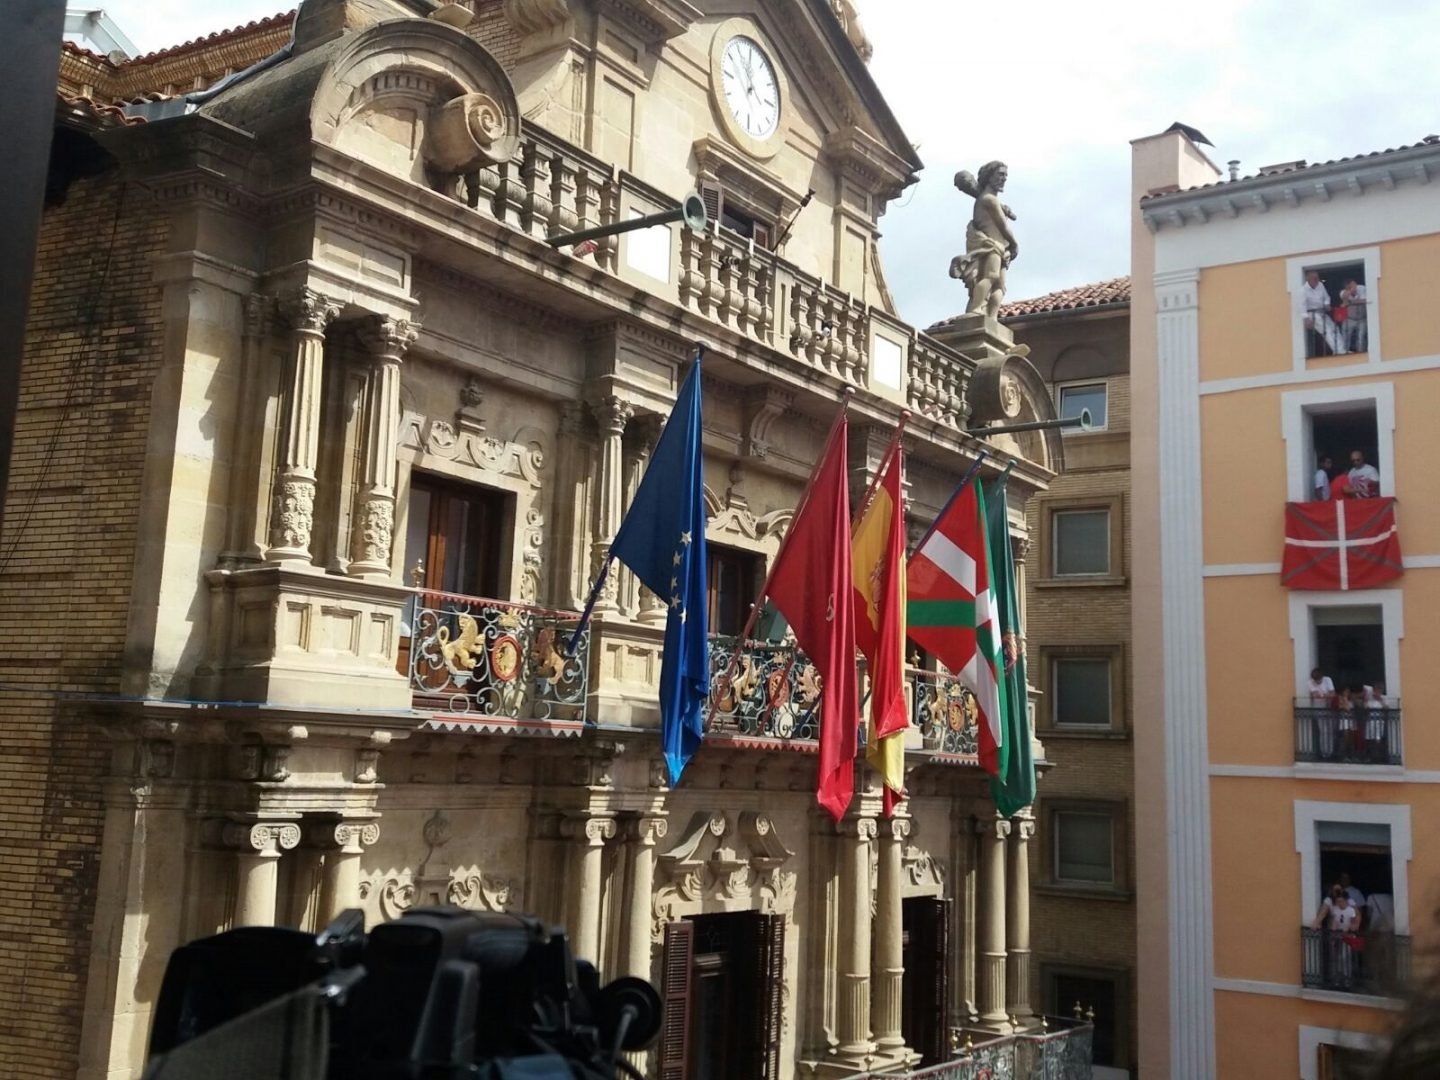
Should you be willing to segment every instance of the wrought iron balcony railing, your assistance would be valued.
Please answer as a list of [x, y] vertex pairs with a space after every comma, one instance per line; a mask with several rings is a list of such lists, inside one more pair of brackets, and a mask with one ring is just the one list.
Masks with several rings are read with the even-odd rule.
[[910, 668], [908, 674], [911, 696], [911, 723], [920, 731], [923, 749], [938, 756], [978, 760], [977, 721], [978, 714], [974, 694], [955, 676]]
[[1045, 1027], [1035, 1032], [989, 1038], [985, 1041], [973, 1041], [949, 1060], [908, 1072], [874, 1072], [857, 1074], [844, 1080], [996, 1080], [1003, 1077], [1019, 1080], [1092, 1080], [1094, 1024], [1055, 1017], [1044, 1017]]
[[818, 739], [820, 676], [808, 658], [793, 646], [749, 642], [742, 649], [737, 638], [711, 637], [711, 709], [706, 734], [758, 739], [779, 744], [812, 743]]
[[1400, 766], [1403, 762], [1403, 751], [1400, 702], [1388, 697], [1383, 708], [1361, 705], [1345, 708], [1316, 703], [1309, 698], [1297, 698], [1294, 703], [1295, 735], [1295, 761], [1303, 763], [1332, 763]]
[[1302, 984], [1305, 988], [1390, 997], [1400, 996], [1410, 983], [1410, 936], [1386, 931], [1364, 931], [1354, 934], [1302, 927]]
[[572, 657], [563, 652], [579, 615], [487, 599], [420, 590], [416, 594], [406, 615], [410, 633], [409, 672], [414, 709], [432, 714], [436, 724], [456, 723], [497, 729], [577, 730], [586, 722], [589, 662], [589, 630], [582, 634]]

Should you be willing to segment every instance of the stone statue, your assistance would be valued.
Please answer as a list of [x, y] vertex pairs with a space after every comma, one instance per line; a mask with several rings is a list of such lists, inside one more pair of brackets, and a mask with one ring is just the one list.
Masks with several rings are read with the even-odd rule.
[[954, 182], [957, 189], [975, 199], [974, 213], [966, 231], [966, 252], [951, 260], [950, 277], [962, 280], [970, 293], [966, 314], [981, 314], [996, 320], [1005, 292], [1007, 267], [1018, 255], [1018, 244], [1006, 219], [1016, 220], [1015, 214], [997, 198], [1003, 190], [1008, 176], [1008, 167], [1001, 161], [992, 161], [980, 168], [978, 178], [964, 170], [956, 174]]

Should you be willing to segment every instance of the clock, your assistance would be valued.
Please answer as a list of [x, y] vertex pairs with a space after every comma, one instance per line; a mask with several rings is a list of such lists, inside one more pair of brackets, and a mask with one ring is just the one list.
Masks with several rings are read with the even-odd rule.
[[778, 129], [780, 117], [780, 89], [775, 70], [770, 60], [755, 41], [747, 36], [736, 35], [725, 44], [720, 60], [720, 81], [725, 104], [739, 128], [756, 141], [768, 139]]

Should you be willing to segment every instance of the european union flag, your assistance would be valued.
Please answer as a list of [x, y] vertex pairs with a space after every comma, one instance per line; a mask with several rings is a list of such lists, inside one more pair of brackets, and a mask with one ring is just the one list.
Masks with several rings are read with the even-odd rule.
[[677, 782], [702, 739], [702, 714], [710, 692], [708, 617], [708, 581], [702, 465], [701, 365], [697, 356], [656, 446], [646, 473], [610, 547], [610, 554], [625, 563], [645, 586], [668, 603], [668, 610], [660, 686], [663, 749], [672, 785]]

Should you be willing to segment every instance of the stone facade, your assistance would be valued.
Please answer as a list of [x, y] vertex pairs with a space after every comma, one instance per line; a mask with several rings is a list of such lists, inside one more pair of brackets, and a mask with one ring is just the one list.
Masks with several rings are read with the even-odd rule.
[[[1037, 833], [1032, 847], [1032, 998], [1048, 1010], [1068, 1016], [1077, 1005], [1096, 1012], [1097, 1038], [1097, 1062], [1129, 1075], [1135, 1064], [1135, 937], [1133, 759], [1131, 750], [1129, 532], [1129, 442], [1128, 281], [1085, 307], [1069, 307], [1070, 290], [1051, 302], [1021, 302], [1001, 313], [1018, 341], [1031, 347], [1030, 357], [1060, 405], [1062, 392], [1091, 393], [1102, 387], [1107, 415], [1100, 430], [1065, 432], [1065, 472], [1027, 505], [1027, 523], [1032, 540], [1027, 585], [1027, 635], [1031, 680], [1039, 691], [1035, 716], [1037, 733], [1051, 750], [1055, 766], [1046, 776], [1035, 810]], [[1102, 581], [1056, 575], [1053, 516], [1057, 510], [1109, 510], [1118, 563]], [[1112, 819], [1112, 880], [1085, 884], [1063, 880], [1057, 869], [1055, 812], [1105, 815]], [[1069, 659], [1109, 664], [1108, 725], [1078, 725], [1056, 698], [1056, 662]], [[1110, 994], [1106, 1000], [1076, 997], [1086, 987]], [[1068, 988], [1076, 988], [1067, 1001], [1058, 998]]]
[[[250, 922], [316, 928], [350, 905], [375, 923], [426, 902], [525, 911], [561, 921], [603, 974], [658, 975], [669, 926], [721, 912], [784, 916], [773, 947], [767, 1075], [837, 1074], [917, 1061], [960, 1026], [995, 1033], [1033, 1024], [1027, 972], [1029, 819], [999, 822], [939, 678], [916, 675], [909, 800], [889, 822], [868, 774], [839, 827], [814, 809], [814, 731], [806, 729], [804, 669], [784, 665], [757, 726], [736, 721], [739, 684], [720, 688], [706, 744], [674, 791], [660, 769], [656, 697], [664, 614], [628, 573], [617, 573], [577, 657], [560, 648], [668, 411], [693, 342], [707, 342], [705, 463], [711, 542], [762, 569], [775, 554], [845, 387], [853, 387], [851, 461], [858, 490], [904, 409], [911, 409], [910, 532], [917, 538], [982, 445], [964, 425], [989, 418], [966, 397], [974, 361], [896, 319], [873, 256], [878, 214], [920, 167], [862, 66], [859, 29], [828, 2], [760, 4], [743, 24], [682, 3], [517, 2], [482, 6], [469, 35], [396, 4], [311, 0], [296, 23], [293, 55], [179, 116], [134, 126], [101, 123], [72, 100], [61, 121], [93, 144], [100, 173], [73, 181], [46, 220], [5, 530], [5, 683], [16, 724], [5, 809], [13, 872], [0, 914], [21, 948], [24, 989], [2, 1007], [19, 1075], [137, 1076], [165, 957], [185, 939]], [[703, 79], [716, 40], [742, 31], [765, 44], [786, 87], [783, 132], [771, 143], [735, 141]], [[729, 225], [697, 235], [669, 227], [601, 241], [592, 254], [546, 242], [569, 229], [661, 209], [702, 180], [735, 194]], [[936, 1003], [925, 1051], [903, 1002], [905, 912], [928, 897], [945, 959], [926, 974]], [[1017, 512], [1060, 465], [1059, 438], [994, 439], [1017, 463], [1010, 481]], [[1016, 356], [1000, 360], [1026, 419], [1054, 415], [1035, 368]], [[819, 191], [778, 253], [735, 229], [796, 214], [807, 182]], [[614, 107], [577, 90], [592, 81], [636, 96], [635, 127], [616, 134]], [[83, 610], [85, 650], [60, 650], [42, 613]], [[475, 35], [517, 43], [497, 57]]]

